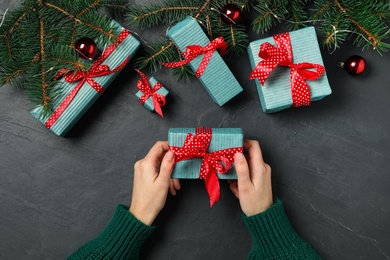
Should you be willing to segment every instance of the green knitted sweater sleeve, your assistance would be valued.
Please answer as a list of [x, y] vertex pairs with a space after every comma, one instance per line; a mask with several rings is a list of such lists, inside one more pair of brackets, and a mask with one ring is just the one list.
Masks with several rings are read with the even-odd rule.
[[282, 201], [278, 200], [268, 209], [260, 214], [248, 217], [244, 216], [243, 219], [251, 234], [253, 239], [253, 248], [249, 255], [248, 259], [321, 259], [319, 255], [304, 241], [303, 241], [293, 229], [288, 220], [283, 207]]
[[67, 259], [71, 260], [90, 259], [90, 260], [107, 259], [139, 259], [139, 255], [140, 249], [146, 239], [148, 238], [155, 228], [146, 225], [134, 217], [129, 211], [128, 207], [119, 204], [112, 219], [105, 229], [94, 239], [78, 249]]

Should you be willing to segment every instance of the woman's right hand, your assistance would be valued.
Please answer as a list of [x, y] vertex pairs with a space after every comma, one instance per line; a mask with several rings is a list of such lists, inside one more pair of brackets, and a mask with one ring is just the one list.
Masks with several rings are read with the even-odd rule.
[[230, 188], [237, 198], [239, 199], [241, 208], [245, 215], [249, 217], [255, 215], [264, 211], [272, 205], [273, 201], [271, 181], [271, 167], [263, 161], [262, 153], [260, 147], [259, 142], [255, 140], [244, 140], [244, 147], [247, 151], [249, 155], [245, 155], [242, 153], [236, 153], [234, 159], [234, 163], [238, 178], [238, 181], [230, 181]]

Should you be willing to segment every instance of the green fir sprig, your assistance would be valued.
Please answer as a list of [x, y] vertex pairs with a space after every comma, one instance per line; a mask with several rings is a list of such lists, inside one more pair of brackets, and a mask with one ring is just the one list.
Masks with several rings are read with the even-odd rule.
[[286, 23], [289, 29], [290, 30], [294, 30], [305, 25], [305, 21], [309, 18], [305, 7], [308, 1], [304, 0], [262, 0], [256, 2], [253, 6], [254, 11], [258, 13], [257, 17], [252, 21], [252, 30], [258, 33], [264, 34], [269, 31], [272, 27], [277, 25], [281, 23]]
[[311, 19], [319, 22], [315, 23], [323, 39], [321, 43], [329, 48], [338, 48], [342, 42], [354, 36], [356, 46], [364, 49], [371, 47], [379, 52], [386, 51], [390, 48], [390, 44], [386, 42], [390, 34], [388, 22], [390, 21], [390, 1], [386, 0], [377, 1], [365, 0], [358, 1], [346, 0], [319, 0], [314, 2], [313, 14]]
[[[248, 38], [245, 26], [239, 24], [235, 25], [231, 25], [223, 24], [220, 20], [220, 10], [227, 4], [226, 0], [174, 0], [166, 1], [160, 5], [154, 4], [142, 4], [134, 6], [130, 9], [126, 17], [130, 24], [143, 29], [150, 28], [163, 24], [168, 28], [190, 16], [194, 17], [199, 23], [211, 41], [216, 37], [223, 36], [228, 45], [226, 57], [243, 55], [248, 44]], [[136, 65], [139, 69], [146, 68], [152, 71], [156, 71], [160, 66], [160, 62], [175, 61], [183, 58], [181, 54], [169, 39], [165, 38], [161, 39], [155, 39], [153, 44], [147, 44], [144, 49], [144, 53], [136, 61]], [[188, 65], [170, 70], [181, 78], [185, 78], [193, 74]], [[244, 9], [248, 6], [248, 1], [239, 0], [237, 1], [229, 1]]]
[[114, 41], [116, 37], [111, 30], [111, 22], [106, 16], [102, 15], [102, 10], [109, 9], [111, 5], [115, 4], [112, 8], [117, 14], [125, 2], [121, 0], [85, 0], [75, 1], [53, 0], [48, 1], [38, 0], [25, 0], [16, 9], [8, 11], [0, 28], [0, 84], [22, 85], [32, 104], [44, 106], [44, 116], [52, 110], [52, 101], [60, 92], [60, 88], [54, 88], [58, 82], [53, 79], [61, 69], [75, 70], [80, 69], [87, 70], [88, 64], [80, 60], [74, 48], [74, 44], [77, 39], [85, 36], [106, 41]]
[[386, 51], [390, 48], [390, 44], [385, 41], [389, 38], [390, 33], [388, 24], [390, 19], [390, 1], [386, 0], [364, 0], [360, 1], [348, 0], [318, 0], [314, 1], [302, 0], [260, 0], [253, 3], [253, 10], [258, 13], [256, 17], [252, 22], [252, 29], [257, 33], [266, 33], [272, 28], [281, 23], [285, 23], [289, 30], [295, 30], [301, 27], [313, 25], [317, 28], [322, 44], [332, 52], [352, 36], [355, 40], [353, 44], [364, 49], [371, 47], [379, 52]]

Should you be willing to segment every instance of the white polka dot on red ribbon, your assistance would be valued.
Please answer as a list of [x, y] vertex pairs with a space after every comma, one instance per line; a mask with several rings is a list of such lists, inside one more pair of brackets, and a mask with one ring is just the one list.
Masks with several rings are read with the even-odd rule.
[[[263, 59], [257, 65], [252, 72], [249, 79], [258, 79], [263, 86], [269, 75], [278, 65], [290, 67], [290, 81], [293, 104], [294, 107], [305, 106], [309, 106], [311, 101], [310, 96], [310, 90], [306, 80], [315, 80], [321, 76], [325, 72], [325, 68], [319, 64], [312, 64], [307, 62], [296, 64], [293, 63], [293, 56], [289, 32], [273, 36], [275, 42], [278, 48], [267, 42], [260, 45], [259, 57]], [[309, 70], [314, 69], [315, 71]]]
[[[87, 72], [80, 70], [76, 72], [68, 72], [64, 69], [60, 71], [61, 75], [65, 73], [65, 82], [75, 82], [80, 81], [65, 98], [52, 114], [45, 122], [45, 126], [50, 129], [70, 104], [86, 81], [89, 85], [99, 93], [102, 94], [105, 89], [98, 83], [92, 78], [112, 74], [121, 70], [128, 62], [130, 58], [126, 58], [119, 66], [112, 70], [111, 71], [107, 65], [101, 65], [102, 62], [111, 55], [118, 45], [122, 43], [127, 37], [131, 33], [127, 30], [123, 30], [117, 37], [117, 41], [110, 44], [98, 58]], [[54, 80], [59, 78], [60, 74], [55, 76]]]
[[197, 45], [186, 46], [186, 50], [183, 54], [186, 59], [181, 61], [175, 62], [162, 62], [161, 64], [169, 68], [173, 68], [182, 66], [189, 63], [199, 55], [204, 54], [204, 56], [198, 68], [195, 73], [198, 78], [202, 76], [212, 56], [216, 49], [221, 48], [220, 53], [222, 56], [226, 51], [227, 45], [222, 37], [218, 37], [212, 41], [206, 46], [204, 47]]
[[211, 206], [219, 199], [219, 182], [216, 173], [223, 174], [227, 172], [231, 167], [234, 160], [234, 154], [244, 151], [242, 147], [229, 148], [212, 152], [210, 153], [207, 151], [212, 138], [212, 128], [197, 127], [195, 136], [189, 132], [182, 147], [170, 146], [169, 149], [175, 153], [175, 161], [178, 162], [183, 160], [187, 160], [195, 158], [203, 158], [199, 174], [199, 178], [205, 180], [206, 188], [210, 198], [210, 202]]
[[163, 117], [163, 113], [161, 107], [165, 105], [166, 104], [166, 100], [165, 96], [156, 92], [158, 90], [162, 88], [162, 83], [158, 82], [152, 87], [149, 82], [145, 74], [140, 71], [136, 69], [135, 70], [141, 75], [141, 79], [137, 81], [137, 86], [140, 91], [143, 92], [142, 96], [139, 98], [142, 105], [146, 102], [149, 97], [151, 97], [153, 102], [154, 110], [162, 117]]

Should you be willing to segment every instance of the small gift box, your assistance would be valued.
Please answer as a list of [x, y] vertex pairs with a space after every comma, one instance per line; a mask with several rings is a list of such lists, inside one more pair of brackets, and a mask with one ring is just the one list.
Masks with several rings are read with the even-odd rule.
[[204, 179], [206, 188], [210, 198], [211, 207], [219, 198], [219, 183], [218, 179], [238, 179], [233, 165], [235, 153], [243, 151], [243, 132], [241, 128], [211, 128], [199, 127], [197, 128], [173, 128], [169, 130], [168, 139], [169, 149], [175, 153], [176, 164], [173, 170], [172, 178], [197, 179]]
[[44, 108], [40, 105], [31, 110], [31, 114], [42, 122], [48, 128], [56, 134], [60, 136], [64, 136], [94, 103], [117, 76], [140, 46], [140, 42], [135, 38], [129, 32], [116, 22], [112, 20], [112, 31], [118, 35], [116, 42], [111, 43], [104, 49], [102, 54], [93, 63], [88, 71], [68, 72], [61, 78], [56, 86], [61, 94], [56, 97], [53, 101], [54, 105], [54, 112], [42, 117]]
[[298, 30], [288, 33], [278, 34], [271, 37], [251, 42], [248, 48], [250, 62], [253, 69], [249, 79], [255, 79], [263, 111], [267, 113], [276, 112], [292, 106], [296, 107], [309, 105], [311, 101], [316, 101], [321, 99], [328, 95], [332, 92], [324, 69], [323, 62], [314, 27], [308, 27], [303, 29]]
[[168, 30], [167, 35], [183, 53], [186, 59], [180, 62], [162, 63], [164, 66], [171, 67], [177, 67], [189, 63], [192, 69], [214, 101], [215, 101], [220, 107], [244, 90], [242, 88], [225, 63], [216, 49], [220, 48], [223, 53], [227, 46], [222, 37], [220, 37], [210, 42], [208, 38], [198, 23], [197, 20], [191, 17], [188, 17]]
[[168, 95], [169, 91], [163, 87], [161, 83], [157, 81], [153, 76], [149, 80], [141, 71], [137, 70], [137, 72], [141, 75], [141, 79], [137, 82], [137, 86], [139, 90], [136, 94], [140, 101], [142, 105], [146, 108], [151, 111], [156, 111], [162, 118], [163, 116], [161, 107], [165, 105], [166, 101], [166, 96]]

